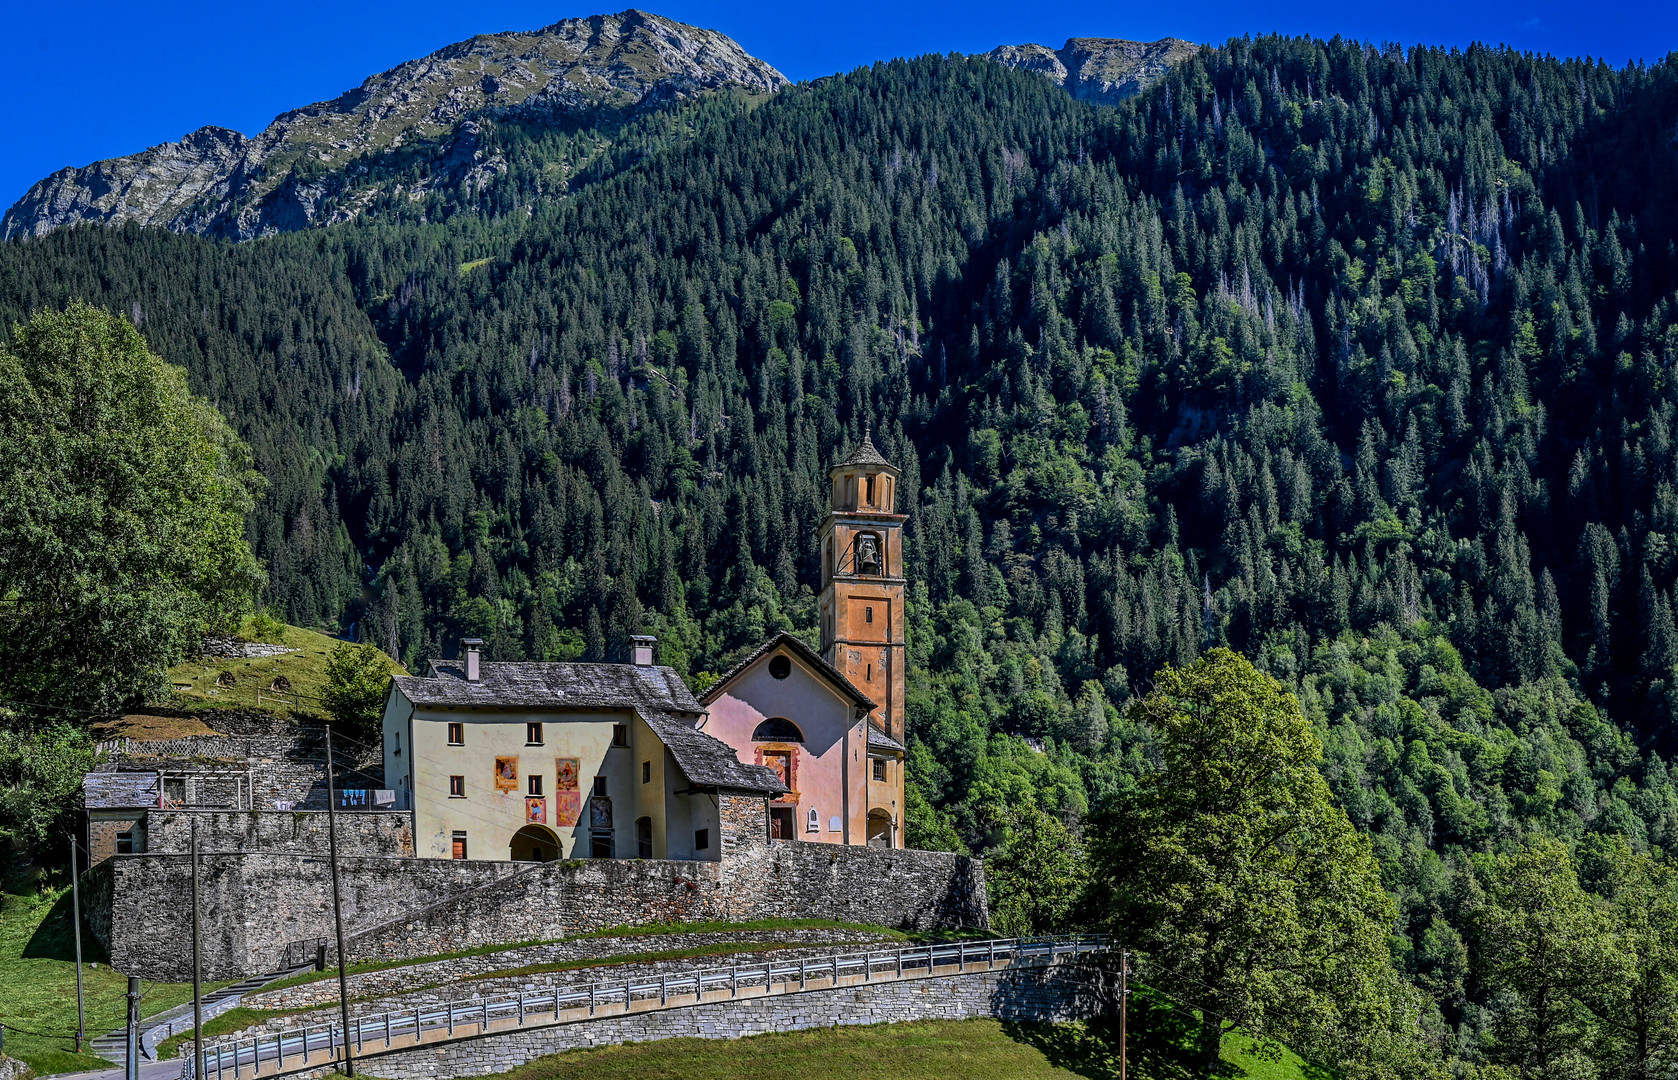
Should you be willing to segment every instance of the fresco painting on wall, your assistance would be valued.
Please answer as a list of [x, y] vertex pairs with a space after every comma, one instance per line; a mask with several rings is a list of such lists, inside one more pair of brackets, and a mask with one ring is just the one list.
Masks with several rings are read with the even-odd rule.
[[613, 828], [613, 822], [612, 803], [610, 797], [591, 797], [590, 802], [590, 828], [608, 830]]
[[547, 808], [546, 799], [541, 797], [526, 797], [526, 823], [547, 824]]
[[518, 786], [518, 757], [496, 757], [495, 762], [495, 769], [494, 786], [497, 791], [510, 792], [517, 790]]
[[554, 824], [562, 826], [575, 826], [581, 817], [581, 797], [579, 789], [580, 760], [576, 758], [557, 758], [555, 771]]

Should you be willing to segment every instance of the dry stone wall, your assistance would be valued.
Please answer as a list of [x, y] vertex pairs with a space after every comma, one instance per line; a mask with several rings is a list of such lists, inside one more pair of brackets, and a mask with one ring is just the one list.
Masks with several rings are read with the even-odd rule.
[[[912, 929], [981, 928], [988, 925], [982, 860], [947, 853], [768, 840], [763, 800], [722, 798], [723, 861], [567, 860], [542, 864], [368, 856], [340, 857], [346, 943], [352, 960], [406, 960], [472, 948], [565, 938], [583, 932], [635, 925], [697, 921], [736, 922], [761, 918], [823, 918]], [[203, 968], [207, 979], [241, 978], [319, 961], [335, 963], [328, 861], [318, 854], [249, 850], [202, 860]], [[182, 854], [149, 854], [114, 857], [106, 918], [113, 966], [124, 973], [173, 982], [187, 978], [190, 859]], [[260, 815], [228, 815], [226, 829], [263, 831]], [[397, 837], [374, 823], [370, 843]], [[182, 824], [160, 826], [178, 839]]]
[[[154, 853], [189, 853], [192, 821], [197, 820], [200, 852], [283, 852], [324, 855], [329, 851], [327, 812], [316, 811], [153, 811], [146, 813], [146, 851]], [[411, 814], [403, 812], [347, 812], [336, 815], [337, 844], [340, 855], [411, 856], [414, 851]]]
[[[806, 929], [800, 930], [650, 934], [580, 939], [520, 947], [352, 975], [347, 979], [350, 998], [358, 1000], [389, 997], [450, 981], [456, 982], [456, 997], [482, 993], [477, 980], [494, 972], [537, 965], [609, 960], [642, 954], [734, 944], [744, 950], [759, 946], [827, 946], [817, 951], [830, 954], [837, 946], [883, 944], [879, 934], [837, 929]], [[335, 979], [324, 979], [248, 995], [243, 1004], [256, 1009], [300, 1009], [336, 1003], [339, 990]], [[625, 968], [613, 964], [609, 974], [586, 975], [587, 969], [579, 969], [576, 977], [620, 979]], [[724, 961], [707, 957], [679, 962], [687, 966], [710, 966]], [[556, 979], [562, 977], [555, 972], [539, 978]]]
[[374, 1045], [365, 1048], [357, 1067], [386, 1080], [452, 1080], [508, 1071], [540, 1057], [578, 1048], [682, 1037], [730, 1039], [772, 1032], [935, 1019], [952, 1020], [992, 1017], [1006, 1021], [1065, 1022], [1090, 1018], [1110, 1012], [1116, 997], [1110, 972], [1097, 962], [1061, 962], [919, 980], [894, 981], [765, 997], [745, 998], [503, 1033], [415, 1049], [381, 1052]]

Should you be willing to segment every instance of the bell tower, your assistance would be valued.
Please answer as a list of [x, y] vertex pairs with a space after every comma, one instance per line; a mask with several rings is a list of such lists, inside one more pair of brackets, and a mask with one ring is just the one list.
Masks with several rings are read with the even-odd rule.
[[906, 653], [902, 527], [907, 515], [894, 512], [900, 471], [883, 458], [866, 432], [863, 441], [830, 470], [830, 508], [822, 532], [821, 642], [824, 657], [876, 703], [872, 723], [900, 744], [904, 738], [905, 678]]

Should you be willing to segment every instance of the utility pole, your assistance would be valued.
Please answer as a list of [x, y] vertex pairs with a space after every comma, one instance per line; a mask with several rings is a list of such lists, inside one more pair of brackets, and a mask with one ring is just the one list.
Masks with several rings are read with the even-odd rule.
[[127, 981], [127, 1028], [125, 1074], [126, 1080], [138, 1080], [139, 1058], [139, 1038], [141, 991], [141, 979], [130, 975]]
[[192, 942], [193, 1022], [193, 1080], [201, 1080], [204, 1076], [203, 1029], [201, 984], [200, 937], [200, 864], [197, 831], [197, 819], [195, 814], [191, 819], [191, 868]]
[[1128, 950], [1121, 950], [1120, 993], [1119, 1058], [1119, 1080], [1126, 1080], [1127, 1056], [1127, 1046], [1128, 968]]
[[85, 1039], [85, 1009], [83, 987], [81, 932], [79, 909], [79, 892], [76, 841], [73, 835], [69, 843], [70, 869], [73, 910], [73, 932], [75, 947], [78, 1021], [74, 1044], [76, 1053], [80, 1053]]
[[351, 1032], [347, 993], [347, 958], [343, 930], [335, 823], [334, 769], [330, 726], [326, 732], [329, 859], [336, 941], [339, 961], [338, 981], [340, 992], [340, 1006], [344, 1037], [344, 1074], [353, 1079], [355, 1072], [351, 1049]]

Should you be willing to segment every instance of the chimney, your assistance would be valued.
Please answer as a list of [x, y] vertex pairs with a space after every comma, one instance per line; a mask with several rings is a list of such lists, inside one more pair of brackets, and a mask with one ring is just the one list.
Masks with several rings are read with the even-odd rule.
[[630, 635], [632, 662], [635, 666], [651, 666], [655, 665], [656, 637], [651, 635]]
[[480, 652], [484, 641], [476, 638], [466, 638], [461, 641], [464, 652], [466, 680], [471, 683], [478, 683], [480, 679]]

